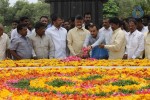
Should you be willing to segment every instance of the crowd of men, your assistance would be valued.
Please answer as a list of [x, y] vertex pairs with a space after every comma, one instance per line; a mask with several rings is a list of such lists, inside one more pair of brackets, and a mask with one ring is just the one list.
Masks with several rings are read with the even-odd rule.
[[69, 20], [64, 20], [59, 16], [55, 14], [51, 14], [51, 22], [50, 24], [47, 16], [41, 16], [40, 20], [35, 25], [33, 29], [28, 17], [22, 17], [18, 20], [14, 20], [12, 24], [13, 28], [10, 33], [10, 37], [4, 32], [4, 28], [2, 24], [0, 24], [0, 61], [8, 58], [16, 60], [25, 59], [50, 59], [54, 58], [61, 59], [65, 58], [69, 56], [76, 56], [81, 57], [82, 53], [82, 48], [87, 48], [89, 51], [89, 57], [99, 59], [140, 59], [145, 58], [150, 59], [150, 21], [148, 24], [148, 19], [146, 22], [142, 20], [142, 18], [137, 19], [131, 18], [125, 19], [127, 20], [122, 20], [116, 17], [110, 18], [104, 18], [102, 28], [99, 29], [98, 26], [92, 23], [92, 17], [90, 13], [85, 13], [83, 17], [81, 15], [77, 15], [76, 17]]

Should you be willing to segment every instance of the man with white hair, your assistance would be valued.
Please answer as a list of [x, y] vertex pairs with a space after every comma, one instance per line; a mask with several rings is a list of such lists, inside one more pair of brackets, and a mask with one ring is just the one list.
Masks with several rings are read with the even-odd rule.
[[[0, 60], [3, 60], [6, 59], [7, 56], [8, 56], [8, 51], [9, 51], [8, 48], [9, 48], [9, 38], [8, 35], [6, 33], [4, 33], [4, 28], [2, 24], [0, 24]], [[7, 53], [7, 54], [6, 54]], [[6, 56], [7, 55], [7, 56]]]

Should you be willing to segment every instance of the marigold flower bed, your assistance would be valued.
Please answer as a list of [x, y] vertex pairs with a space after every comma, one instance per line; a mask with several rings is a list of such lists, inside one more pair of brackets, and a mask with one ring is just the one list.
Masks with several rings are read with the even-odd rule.
[[150, 69], [148, 68], [139, 68], [135, 69], [127, 68], [119, 69], [111, 68], [113, 69], [91, 68], [78, 68], [74, 67], [76, 68], [50, 68], [20, 69], [5, 69], [5, 68], [0, 70], [0, 100], [55, 100], [104, 100], [102, 99], [109, 100], [140, 100], [144, 99], [145, 100], [149, 100], [150, 96]]
[[19, 67], [43, 67], [47, 66], [58, 67], [59, 65], [59, 67], [63, 66], [61, 67], [68, 66], [76, 66], [74, 67], [81, 66], [150, 66], [150, 60], [146, 59], [140, 60], [139, 59], [133, 60], [103, 60], [87, 59], [81, 59], [77, 57], [70, 57], [62, 60], [56, 59], [48, 59], [32, 60], [21, 60], [17, 61], [9, 60], [0, 61], [0, 68], [7, 68], [5, 67], [9, 68], [16, 67], [14, 68]]

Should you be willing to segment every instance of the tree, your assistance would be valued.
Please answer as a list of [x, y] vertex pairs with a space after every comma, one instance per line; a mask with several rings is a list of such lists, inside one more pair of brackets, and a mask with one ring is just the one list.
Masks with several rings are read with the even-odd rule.
[[9, 7], [9, 0], [1, 0], [0, 3], [0, 22], [3, 24], [5, 24], [6, 19], [7, 21], [7, 16], [6, 12], [8, 11]]
[[5, 26], [9, 26], [5, 28], [7, 28], [6, 32], [9, 32], [10, 30], [11, 24], [14, 19], [18, 19], [22, 16], [26, 16], [30, 18], [32, 22], [37, 22], [41, 16], [45, 15], [48, 16], [50, 15], [50, 5], [45, 3], [44, 0], [39, 0], [38, 3], [30, 3], [26, 0], [19, 0], [13, 5], [15, 6], [9, 6], [9, 0], [0, 0], [0, 23], [1, 23]]
[[149, 4], [150, 6], [150, 0], [115, 0], [115, 1], [117, 4], [119, 8], [119, 12], [118, 13], [119, 17], [124, 18], [131, 17], [132, 15], [133, 8], [137, 5], [140, 5], [144, 11], [145, 16], [146, 15], [149, 15], [150, 13]]
[[34, 22], [38, 21], [41, 16], [44, 15], [49, 16], [50, 14], [50, 6], [49, 8], [50, 5], [40, 1], [37, 3], [33, 3], [35, 4], [31, 3], [31, 4], [26, 1], [17, 1], [15, 5], [14, 6], [16, 13], [15, 18], [18, 18], [22, 16], [27, 16]]
[[122, 0], [124, 1], [119, 0], [115, 0], [115, 1], [117, 4], [119, 8], [119, 12], [118, 13], [119, 17], [123, 18], [124, 17], [128, 17], [132, 15], [133, 6], [135, 5], [133, 1], [131, 3], [131, 0]]
[[43, 2], [44, 4], [45, 0], [38, 0], [38, 2]]
[[31, 4], [30, 4], [26, 1], [17, 1], [15, 5], [14, 4], [14, 8], [16, 12], [15, 18], [19, 19], [21, 16], [26, 16], [30, 18], [32, 15], [33, 12], [34, 14], [33, 7], [35, 5]]
[[136, 4], [141, 5], [142, 9], [144, 10], [144, 14], [147, 15], [149, 15], [150, 13], [149, 4], [150, 6], [150, 0], [142, 0], [140, 1]]
[[42, 2], [37, 2], [39, 3], [34, 4], [34, 9], [33, 7], [34, 13], [32, 15], [32, 20], [33, 18], [34, 22], [38, 21], [40, 17], [44, 15], [44, 16], [48, 16], [49, 18], [50, 14], [50, 5], [46, 3]]
[[103, 13], [103, 17], [111, 17], [118, 16], [119, 8], [117, 4], [114, 0], [109, 0], [108, 2], [104, 4]]

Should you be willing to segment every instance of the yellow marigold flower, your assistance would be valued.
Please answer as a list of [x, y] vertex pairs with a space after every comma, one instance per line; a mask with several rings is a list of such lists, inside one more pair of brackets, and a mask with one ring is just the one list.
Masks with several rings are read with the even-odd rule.
[[12, 93], [6, 89], [2, 89], [1, 91], [0, 89], [0, 97], [2, 98], [6, 98], [12, 95]]
[[32, 96], [28, 95], [30, 94], [23, 94], [25, 95], [14, 96], [13, 95], [12, 100], [45, 100], [45, 98], [44, 97]]
[[32, 87], [39, 88], [37, 87], [42, 88], [43, 88], [47, 85], [45, 85], [45, 80], [47, 79], [43, 78], [40, 78], [42, 79], [38, 79], [32, 80], [30, 82], [30, 86]]

